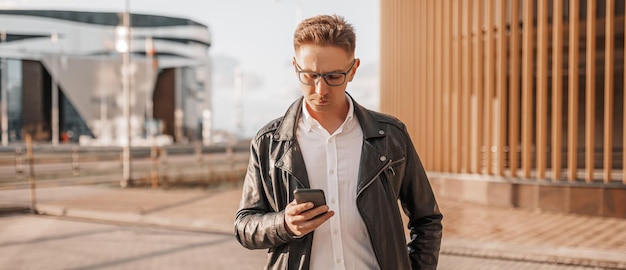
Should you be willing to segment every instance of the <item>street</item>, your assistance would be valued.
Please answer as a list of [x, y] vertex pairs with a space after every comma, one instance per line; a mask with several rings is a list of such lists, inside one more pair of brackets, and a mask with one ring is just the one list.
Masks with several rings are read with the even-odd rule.
[[[156, 227], [109, 223], [99, 223], [83, 220], [24, 214], [0, 216], [0, 265], [5, 269], [174, 269], [262, 269], [267, 254], [265, 250], [248, 250], [240, 246], [231, 234], [227, 234], [161, 229]], [[556, 264], [482, 258], [441, 254], [439, 269], [443, 270], [528, 269], [562, 270], [603, 269], [583, 266], [554, 265]]]

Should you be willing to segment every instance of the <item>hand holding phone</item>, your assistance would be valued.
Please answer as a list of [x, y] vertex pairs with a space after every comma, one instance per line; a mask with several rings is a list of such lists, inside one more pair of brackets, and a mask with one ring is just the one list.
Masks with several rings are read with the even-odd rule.
[[[329, 211], [327, 206], [320, 210], [318, 207], [326, 205], [324, 191], [320, 189], [296, 189], [293, 194], [295, 199], [285, 208], [285, 226], [291, 235], [302, 236], [311, 232], [334, 215], [334, 211]], [[310, 202], [314, 204], [313, 208], [304, 209], [301, 204]]]

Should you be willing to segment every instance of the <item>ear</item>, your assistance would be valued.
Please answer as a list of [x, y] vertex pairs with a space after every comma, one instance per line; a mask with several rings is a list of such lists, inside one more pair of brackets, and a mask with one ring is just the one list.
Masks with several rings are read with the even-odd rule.
[[360, 65], [360, 59], [358, 58], [356, 58], [355, 62], [350, 72], [348, 80], [350, 82], [352, 81], [355, 75], [357, 70]]
[[295, 57], [292, 57], [292, 65], [294, 69], [295, 72], [297, 72], [297, 68], [296, 65], [297, 63]]

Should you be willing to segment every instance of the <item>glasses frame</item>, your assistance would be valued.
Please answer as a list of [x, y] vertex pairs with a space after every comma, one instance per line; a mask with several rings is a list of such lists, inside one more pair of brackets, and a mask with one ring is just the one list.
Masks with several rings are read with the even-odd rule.
[[[335, 72], [319, 73], [311, 71], [303, 71], [301, 67], [299, 66], [294, 57], [294, 60], [295, 66], [299, 81], [303, 84], [305, 85], [312, 86], [316, 85], [320, 80], [320, 78], [323, 78], [325, 83], [330, 86], [340, 86], [346, 83], [347, 79], [347, 74], [351, 71], [353, 67], [356, 62], [357, 58], [354, 59], [348, 69], [344, 72]], [[344, 80], [339, 84], [332, 84], [328, 82], [327, 77], [327, 76], [338, 75], [340, 74], [344, 76]], [[314, 80], [313, 84], [308, 83], [302, 80], [302, 76], [301, 78], [302, 73], [303, 73], [315, 75], [318, 77]]]

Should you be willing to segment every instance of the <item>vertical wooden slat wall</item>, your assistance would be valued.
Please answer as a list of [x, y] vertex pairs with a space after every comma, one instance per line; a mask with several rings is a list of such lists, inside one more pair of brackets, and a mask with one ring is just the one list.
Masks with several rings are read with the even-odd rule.
[[461, 108], [462, 112], [462, 130], [460, 134], [463, 134], [462, 139], [462, 149], [460, 154], [462, 155], [462, 172], [466, 173], [470, 173], [471, 157], [471, 119], [470, 115], [471, 109], [471, 100], [470, 100], [472, 81], [471, 73], [472, 65], [472, 53], [471, 32], [472, 12], [468, 12], [472, 6], [472, 0], [468, 0], [466, 1], [460, 0], [462, 7], [462, 14], [460, 17], [464, 19], [461, 38], [462, 40], [462, 76], [462, 88], [460, 89], [462, 93], [461, 100], [462, 104]]
[[570, 0], [569, 3], [569, 46], [568, 76], [569, 80], [568, 91], [568, 160], [568, 180], [571, 182], [577, 180], [578, 158], [578, 89], [579, 57], [579, 2]]
[[614, 20], [615, 4], [614, 0], [606, 0], [605, 33], [605, 53], [604, 104], [604, 146], [603, 144], [604, 154], [603, 161], [604, 165], [603, 170], [604, 170], [603, 179], [605, 183], [609, 183], [611, 179], [612, 167], [613, 131], [613, 110], [614, 112], [613, 103], [614, 92], [613, 74], [614, 66], [613, 62], [614, 54]]
[[585, 181], [589, 182], [593, 181], [594, 166], [595, 138], [595, 91], [595, 78], [596, 70], [595, 66], [596, 44], [595, 38], [596, 34], [596, 0], [587, 0], [586, 41], [586, 68], [585, 91], [586, 95], [585, 114]]
[[[425, 37], [427, 41], [427, 58], [425, 62], [427, 63], [426, 80], [429, 89], [435, 89], [434, 86], [434, 55], [435, 42], [434, 35], [434, 6], [437, 1], [426, 1], [426, 12], [425, 16], [427, 19], [426, 32], [427, 36]], [[434, 160], [434, 132], [432, 132], [434, 129], [433, 113], [434, 115], [433, 97], [436, 91], [426, 91], [426, 108], [428, 117], [425, 122], [427, 131], [431, 131], [426, 136], [428, 140], [427, 147], [427, 156], [428, 160], [427, 165], [427, 169], [434, 169], [432, 165]]]
[[486, 173], [489, 175], [493, 174], [492, 150], [493, 142], [492, 143], [493, 135], [493, 120], [494, 116], [493, 111], [493, 104], [494, 82], [495, 73], [494, 64], [495, 60], [493, 36], [494, 20], [494, 0], [486, 0], [486, 43], [486, 58], [485, 76], [486, 80], [485, 85], [485, 129], [484, 131], [485, 135], [484, 152], [486, 156], [486, 160], [485, 164], [486, 168]]
[[453, 102], [452, 91], [452, 77], [451, 73], [452, 51], [452, 8], [451, 1], [443, 1], [442, 18], [444, 26], [443, 33], [444, 44], [443, 49], [443, 64], [442, 73], [444, 74], [443, 81], [444, 97], [442, 108], [444, 112], [443, 135], [444, 135], [443, 146], [443, 153], [442, 160], [443, 166], [442, 171], [452, 171], [452, 162], [451, 158], [453, 155], [452, 147], [453, 143], [452, 139], [453, 115], [454, 114], [452, 102]]
[[553, 0], [553, 41], [552, 52], [553, 56], [552, 75], [552, 131], [552, 167], [552, 179], [557, 181], [561, 179], [562, 169], [562, 160], [563, 120], [563, 39], [565, 38], [563, 34], [563, 0]]
[[463, 129], [463, 118], [464, 114], [462, 109], [463, 107], [462, 96], [463, 98], [462, 90], [463, 64], [462, 60], [463, 50], [463, 20], [462, 16], [463, 10], [463, 5], [462, 0], [453, 1], [455, 14], [454, 16], [456, 28], [454, 34], [454, 42], [453, 46], [454, 50], [454, 57], [453, 61], [455, 98], [454, 102], [455, 106], [455, 128], [452, 135], [453, 135], [456, 148], [453, 159], [455, 164], [453, 173], [462, 173], [463, 155], [463, 138], [466, 136], [461, 136]]
[[533, 101], [533, 86], [534, 81], [533, 74], [533, 55], [534, 49], [533, 42], [534, 30], [528, 31], [529, 26], [533, 25], [533, 0], [523, 0], [523, 24], [522, 67], [522, 125], [522, 172], [523, 178], [530, 179], [532, 162], [532, 139]]
[[520, 0], [510, 0], [510, 9], [511, 19], [509, 24], [510, 28], [510, 37], [511, 41], [510, 46], [510, 69], [509, 104], [510, 108], [509, 117], [509, 168], [511, 177], [518, 177], [519, 161], [519, 140], [520, 136], [519, 132], [520, 128], [520, 75], [520, 58], [521, 54], [520, 43], [521, 32], [519, 27], [520, 23], [519, 11], [520, 4]]
[[538, 53], [537, 58], [537, 87], [536, 120], [537, 124], [536, 133], [536, 167], [538, 179], [545, 179], [546, 175], [547, 159], [547, 134], [548, 102], [548, 1], [538, 1], [538, 14], [537, 49]]
[[[395, 115], [405, 122], [426, 169], [430, 171], [492, 175], [517, 178], [557, 181], [565, 177], [571, 182], [626, 183], [623, 170], [626, 165], [626, 131], [626, 117], [624, 88], [626, 84], [624, 46], [616, 46], [615, 36], [623, 35], [626, 28], [622, 5], [619, 12], [614, 0], [563, 1], [506, 0], [381, 0], [381, 81], [380, 110]], [[597, 49], [596, 40], [605, 42]], [[623, 116], [616, 116], [614, 112], [623, 112]], [[621, 94], [623, 99], [615, 100]]]
[[472, 29], [471, 38], [474, 42], [473, 51], [474, 66], [472, 70], [474, 84], [473, 89], [472, 101], [475, 101], [475, 105], [472, 104], [472, 115], [473, 130], [475, 130], [475, 135], [473, 144], [474, 158], [472, 172], [475, 173], [481, 173], [482, 161], [482, 150], [484, 137], [483, 134], [483, 127], [484, 119], [482, 114], [483, 104], [483, 77], [484, 73], [483, 69], [484, 55], [483, 32], [484, 22], [483, 4], [484, 0], [474, 0], [473, 14], [474, 12], [473, 18], [474, 20]]
[[[433, 9], [434, 11], [434, 32], [435, 36], [433, 40], [434, 42], [434, 73], [434, 89], [438, 89], [438, 91], [434, 91], [433, 99], [434, 125], [434, 134], [442, 135], [443, 110], [442, 97], [443, 88], [442, 63], [443, 65], [442, 56], [442, 38], [443, 34], [442, 31], [443, 27], [442, 22], [442, 1], [435, 1]], [[441, 136], [432, 142], [434, 146], [433, 153], [434, 164], [433, 169], [440, 172], [442, 168], [442, 159], [441, 157], [443, 153], [442, 148], [444, 136]]]
[[499, 176], [504, 176], [506, 167], [506, 154], [505, 150], [507, 131], [507, 101], [507, 59], [507, 46], [508, 38], [506, 28], [507, 30], [507, 5], [506, 1], [497, 1], [498, 7], [498, 25], [497, 29], [498, 55], [497, 93], [499, 110], [498, 115], [498, 142], [496, 154], [497, 155], [498, 173]]

